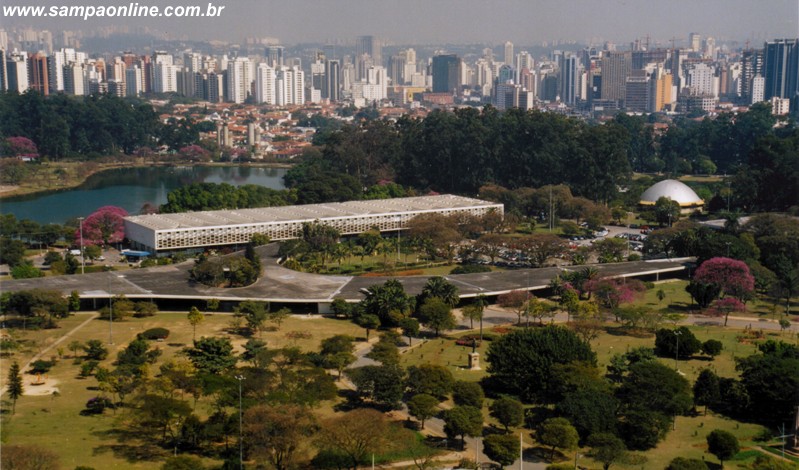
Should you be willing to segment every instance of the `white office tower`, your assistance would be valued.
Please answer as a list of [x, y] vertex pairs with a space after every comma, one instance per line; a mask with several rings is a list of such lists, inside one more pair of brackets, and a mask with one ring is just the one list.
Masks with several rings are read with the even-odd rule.
[[345, 62], [341, 69], [341, 80], [342, 90], [347, 93], [351, 92], [356, 79], [355, 66], [350, 62]]
[[519, 71], [525, 68], [529, 70], [534, 70], [534, 60], [529, 52], [523, 51], [516, 55], [515, 60], [514, 68], [518, 76]]
[[282, 67], [277, 71], [276, 78], [276, 100], [278, 105], [305, 104], [304, 72], [299, 67]]
[[78, 96], [82, 96], [86, 94], [86, 89], [84, 64], [80, 63], [71, 62], [63, 66], [64, 91], [66, 94]]
[[125, 70], [125, 80], [126, 96], [138, 97], [143, 92], [142, 80], [143, 82], [142, 70], [137, 64]]
[[276, 99], [276, 73], [274, 68], [269, 66], [267, 63], [260, 63], [256, 69], [256, 76], [255, 97], [257, 103], [263, 103], [272, 105], [277, 104]]
[[8, 35], [5, 29], [0, 29], [0, 48], [4, 51], [8, 50]]
[[[310, 101], [313, 103], [320, 103], [323, 95], [322, 90], [325, 89], [326, 83], [326, 72], [325, 61], [320, 60], [311, 63], [311, 85], [309, 95]], [[318, 99], [315, 95], [314, 90], [319, 90]]]
[[117, 56], [113, 60], [107, 67], [107, 77], [109, 80], [112, 79], [118, 82], [124, 82], [125, 76], [126, 64], [121, 58]]
[[152, 66], [153, 72], [153, 79], [152, 83], [154, 92], [159, 93], [178, 92], [177, 77], [180, 67], [171, 64], [157, 63]]
[[565, 51], [562, 55], [558, 56], [559, 74], [559, 83], [558, 85], [561, 101], [567, 105], [571, 106], [575, 104], [580, 92], [579, 80], [582, 73], [582, 68], [579, 60], [576, 55]]
[[686, 88], [689, 88], [691, 94], [698, 96], [718, 96], [718, 91], [717, 80], [715, 76], [715, 68], [705, 63], [696, 63], [689, 66], [687, 70], [686, 83]]
[[251, 85], [254, 80], [253, 65], [249, 58], [243, 57], [239, 57], [233, 60], [227, 62], [227, 67], [227, 101], [237, 103], [242, 103], [246, 100], [250, 93]]
[[514, 46], [512, 42], [508, 41], [504, 45], [504, 63], [508, 65], [513, 66], [514, 52]]
[[28, 64], [28, 52], [15, 50], [8, 55], [6, 62], [6, 77], [7, 89], [10, 91], [17, 91], [19, 94], [25, 92], [29, 87]]

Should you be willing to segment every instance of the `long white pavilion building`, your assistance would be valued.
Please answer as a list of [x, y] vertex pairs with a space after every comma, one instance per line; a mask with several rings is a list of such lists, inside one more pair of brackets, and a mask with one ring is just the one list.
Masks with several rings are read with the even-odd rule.
[[298, 238], [304, 223], [314, 222], [335, 227], [343, 235], [359, 234], [376, 226], [381, 231], [395, 231], [404, 229], [408, 221], [421, 214], [434, 213], [445, 215], [464, 214], [480, 216], [493, 211], [502, 215], [505, 209], [502, 204], [453, 195], [427, 196], [317, 204], [230, 210], [224, 210], [131, 216], [125, 218], [125, 233], [134, 248], [154, 253], [198, 249], [216, 246], [242, 244], [247, 243], [253, 234], [264, 234], [276, 241]]

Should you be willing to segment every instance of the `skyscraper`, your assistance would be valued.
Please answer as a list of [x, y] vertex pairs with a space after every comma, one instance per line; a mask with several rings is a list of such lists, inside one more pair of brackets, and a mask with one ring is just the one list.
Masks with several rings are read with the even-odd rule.
[[[763, 58], [764, 54], [762, 49], [749, 49], [743, 51], [741, 62], [740, 89], [740, 95], [742, 102], [749, 104], [758, 101], [752, 101], [753, 97], [753, 81], [756, 76], [762, 77], [763, 73]], [[759, 91], [763, 91], [761, 86]], [[762, 100], [762, 95], [760, 101]]]
[[514, 46], [512, 42], [508, 41], [504, 45], [504, 63], [510, 65], [512, 68], [514, 65]]
[[7, 89], [10, 91], [15, 91], [19, 93], [24, 93], [29, 87], [28, 62], [28, 57], [26, 51], [19, 52], [15, 50], [6, 58], [6, 71]]
[[338, 60], [327, 60], [325, 64], [326, 68], [325, 74], [326, 80], [325, 88], [323, 88], [323, 96], [334, 102], [339, 101], [340, 79], [340, 64]]
[[453, 54], [449, 55], [438, 55], [433, 57], [432, 62], [432, 89], [434, 93], [457, 93], [459, 88], [460, 76], [460, 69], [461, 59], [456, 55]]
[[565, 51], [562, 55], [558, 56], [560, 73], [559, 78], [559, 93], [561, 101], [568, 105], [574, 105], [578, 96], [579, 89], [578, 88], [581, 69], [580, 62], [576, 55]]
[[368, 54], [372, 59], [374, 65], [381, 66], [383, 61], [382, 56], [382, 43], [380, 39], [374, 36], [369, 35], [367, 36], [359, 36], [356, 41], [356, 58], [364, 54]]
[[764, 52], [764, 76], [765, 80], [764, 99], [769, 101], [772, 97], [785, 98], [794, 98], [799, 92], [799, 46], [796, 39], [780, 39], [765, 43]]
[[29, 80], [30, 88], [44, 95], [49, 95], [49, 89], [50, 91], [47, 58], [44, 54], [37, 53], [29, 56], [28, 64], [30, 75]]
[[626, 78], [630, 75], [631, 69], [631, 56], [629, 51], [625, 52], [607, 52], [603, 55], [601, 68], [602, 70], [602, 82], [601, 99], [606, 100], [614, 100], [623, 101], [625, 97]]
[[255, 98], [257, 103], [276, 104], [276, 78], [275, 69], [264, 63], [259, 63], [256, 69], [256, 75]]
[[270, 67], [275, 68], [282, 67], [284, 64], [284, 47], [276, 45], [270, 45], [265, 48], [265, 56], [267, 60], [267, 63]]

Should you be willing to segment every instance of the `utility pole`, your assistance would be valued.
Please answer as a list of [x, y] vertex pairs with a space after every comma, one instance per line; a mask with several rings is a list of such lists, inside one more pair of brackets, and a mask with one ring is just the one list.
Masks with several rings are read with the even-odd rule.
[[242, 427], [242, 382], [245, 378], [241, 375], [235, 376], [239, 383], [239, 462], [239, 466], [240, 470], [244, 469], [243, 468], [243, 450]]
[[85, 217], [78, 217], [79, 222], [80, 240], [81, 263], [81, 274], [85, 274], [85, 258], [83, 244], [83, 236], [82, 225], [84, 218]]

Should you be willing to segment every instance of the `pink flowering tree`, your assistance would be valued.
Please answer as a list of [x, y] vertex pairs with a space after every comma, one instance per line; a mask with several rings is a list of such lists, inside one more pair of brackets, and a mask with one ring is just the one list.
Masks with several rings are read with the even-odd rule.
[[718, 289], [721, 298], [729, 296], [743, 302], [749, 298], [754, 291], [754, 279], [747, 265], [742, 261], [734, 259], [722, 257], [716, 257], [705, 261], [697, 270], [692, 281], [705, 285], [714, 287]]
[[641, 297], [641, 296], [646, 289], [644, 284], [640, 281], [632, 279], [610, 278], [602, 278], [588, 281], [584, 284], [584, 290], [589, 293], [598, 301], [600, 305], [611, 310], [620, 306], [621, 304], [630, 303]]
[[724, 317], [724, 326], [727, 326], [728, 318], [729, 314], [735, 312], [742, 312], [746, 311], [746, 305], [735, 297], [726, 297], [717, 300], [706, 310], [707, 314], [713, 316]]
[[19, 136], [7, 137], [4, 144], [6, 156], [17, 157], [38, 158], [39, 156], [38, 149], [35, 143], [26, 137]]
[[[103, 206], [95, 211], [84, 220], [82, 225], [83, 245], [106, 245], [119, 242], [123, 240], [125, 235], [123, 218], [128, 215], [127, 211], [117, 206]], [[75, 233], [75, 240], [80, 243], [80, 226]]]
[[186, 160], [193, 161], [211, 161], [211, 154], [207, 150], [202, 147], [198, 145], [190, 145], [180, 149], [178, 153], [181, 158]]

